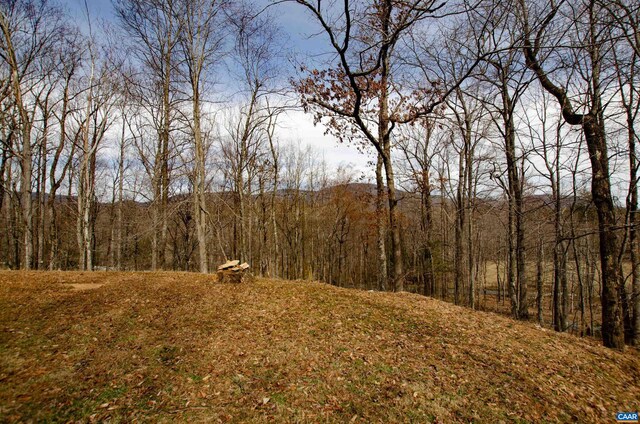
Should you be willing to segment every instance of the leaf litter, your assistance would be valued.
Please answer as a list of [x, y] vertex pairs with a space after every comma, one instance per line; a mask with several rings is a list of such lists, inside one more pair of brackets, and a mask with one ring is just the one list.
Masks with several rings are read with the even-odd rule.
[[[119, 421], [306, 422], [612, 422], [616, 412], [640, 409], [640, 357], [637, 350], [611, 351], [593, 341], [550, 332], [491, 313], [478, 312], [409, 293], [379, 293], [341, 289], [324, 284], [260, 279], [248, 285], [217, 284], [215, 277], [192, 273], [28, 272], [1, 271], [0, 276], [0, 418], [8, 422], [36, 421], [79, 422]], [[93, 287], [75, 291], [73, 284]]]

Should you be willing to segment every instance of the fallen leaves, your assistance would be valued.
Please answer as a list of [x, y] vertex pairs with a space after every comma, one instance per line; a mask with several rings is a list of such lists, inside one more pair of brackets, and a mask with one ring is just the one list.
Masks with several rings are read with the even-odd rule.
[[[129, 421], [142, 420], [165, 421], [395, 422], [411, 420], [419, 422], [466, 422], [553, 421], [610, 422], [615, 411], [638, 408], [640, 363], [637, 352], [613, 352], [588, 341], [546, 331], [492, 314], [480, 313], [416, 295], [363, 292], [310, 283], [262, 280], [246, 286], [222, 286], [198, 275], [183, 273], [34, 273], [0, 272], [0, 411], [11, 421]], [[73, 291], [68, 284], [100, 284], [95, 290]]]

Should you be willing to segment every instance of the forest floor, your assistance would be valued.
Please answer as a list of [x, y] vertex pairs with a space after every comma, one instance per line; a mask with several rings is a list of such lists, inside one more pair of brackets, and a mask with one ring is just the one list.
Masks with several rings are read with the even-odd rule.
[[440, 422], [614, 422], [616, 412], [640, 410], [640, 352], [627, 348], [624, 353], [607, 349], [593, 341], [557, 333], [491, 313], [473, 311], [417, 295], [348, 290], [317, 283], [257, 279], [254, 283], [231, 285], [217, 283], [214, 276], [183, 273], [140, 273], [20, 272], [0, 271], [0, 422], [138, 421], [169, 422]]

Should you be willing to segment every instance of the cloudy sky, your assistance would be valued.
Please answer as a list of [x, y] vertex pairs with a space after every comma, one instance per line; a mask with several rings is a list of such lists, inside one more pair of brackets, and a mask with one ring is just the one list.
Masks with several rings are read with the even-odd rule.
[[[299, 143], [303, 146], [310, 145], [317, 154], [325, 159], [330, 168], [345, 167], [353, 169], [354, 176], [358, 177], [364, 173], [370, 178], [369, 168], [366, 163], [371, 159], [366, 155], [359, 153], [355, 147], [339, 143], [329, 135], [325, 135], [325, 129], [322, 125], [314, 126], [311, 116], [305, 114], [301, 111], [291, 111], [282, 117], [280, 124], [280, 136], [283, 141], [288, 142]], [[326, 39], [319, 35], [319, 29], [307, 15], [303, 8], [293, 3], [274, 5], [271, 14], [278, 23], [298, 61], [307, 61], [320, 60], [328, 52]], [[93, 27], [101, 21], [114, 21], [114, 13], [112, 4], [110, 0], [86, 0]], [[85, 11], [85, 0], [60, 0], [81, 27], [87, 29], [87, 19]], [[291, 75], [295, 72], [291, 64]], [[258, 0], [266, 4], [266, 0]]]

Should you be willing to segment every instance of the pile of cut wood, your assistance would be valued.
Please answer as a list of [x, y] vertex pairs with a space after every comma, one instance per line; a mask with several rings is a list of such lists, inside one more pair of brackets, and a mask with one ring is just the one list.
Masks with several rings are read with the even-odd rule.
[[217, 273], [218, 281], [224, 283], [240, 283], [251, 280], [251, 275], [248, 271], [249, 265], [246, 263], [239, 264], [239, 260], [231, 260], [221, 265], [217, 269]]

